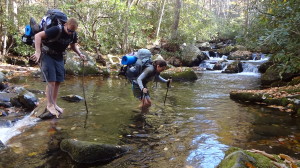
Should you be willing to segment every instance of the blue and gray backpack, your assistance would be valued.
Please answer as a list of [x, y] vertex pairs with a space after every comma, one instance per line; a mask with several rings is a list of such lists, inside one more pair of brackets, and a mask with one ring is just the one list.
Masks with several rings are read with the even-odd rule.
[[126, 55], [122, 57], [122, 59], [121, 64], [123, 65], [121, 68], [119, 75], [123, 75], [124, 76], [132, 83], [132, 81], [137, 79], [140, 74], [142, 73], [144, 69], [150, 66], [152, 66], [152, 59], [151, 61], [152, 53], [147, 49], [139, 49], [138, 52], [130, 55]]

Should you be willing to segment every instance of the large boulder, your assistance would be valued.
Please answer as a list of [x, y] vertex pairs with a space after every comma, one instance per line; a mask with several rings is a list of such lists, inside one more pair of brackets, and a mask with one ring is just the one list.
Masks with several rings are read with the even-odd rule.
[[126, 153], [129, 149], [127, 147], [117, 146], [119, 145], [104, 144], [93, 142], [84, 141], [80, 141], [72, 139], [64, 139], [63, 141], [62, 139], [60, 146], [61, 150], [68, 153], [71, 158], [75, 161], [79, 163], [86, 163], [105, 162], [110, 161], [121, 156]]
[[187, 45], [187, 46], [183, 48], [181, 56], [182, 64], [184, 66], [190, 67], [195, 66], [199, 66], [199, 65], [203, 60], [208, 59], [206, 55], [203, 54], [199, 48], [193, 45]]
[[224, 73], [239, 73], [243, 71], [243, 66], [241, 62], [239, 61], [235, 61], [237, 62], [234, 62], [228, 65], [227, 68], [223, 71], [221, 72]]
[[65, 66], [66, 73], [72, 75], [82, 75], [80, 74], [89, 75], [96, 75], [101, 74], [100, 69], [97, 67], [95, 59], [87, 54], [85, 54], [87, 58], [87, 61], [84, 62], [84, 65], [82, 64], [83, 62], [80, 57], [76, 55], [78, 54], [71, 53], [67, 53], [66, 55]]
[[230, 53], [229, 57], [228, 55], [228, 60], [238, 60], [236, 59], [245, 60], [252, 60], [252, 53], [249, 51], [243, 51], [240, 50]]
[[38, 102], [38, 98], [31, 92], [25, 89], [24, 87], [20, 86], [13, 86], [6, 88], [3, 93], [0, 94], [1, 99], [0, 101], [5, 102], [9, 102], [13, 105], [12, 106], [18, 107], [22, 107], [28, 109], [29, 111], [33, 110], [36, 106]]

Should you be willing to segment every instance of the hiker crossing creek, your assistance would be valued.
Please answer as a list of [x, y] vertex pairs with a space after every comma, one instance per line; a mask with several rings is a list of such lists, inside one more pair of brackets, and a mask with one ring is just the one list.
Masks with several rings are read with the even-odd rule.
[[[199, 79], [193, 82], [173, 82], [167, 93], [167, 98], [164, 107], [164, 102], [167, 88], [165, 83], [149, 83], [148, 87], [152, 90], [153, 101], [148, 113], [143, 115], [133, 112], [137, 107], [137, 100], [132, 96], [130, 84], [124, 79], [117, 79], [97, 77], [86, 77], [84, 82], [89, 114], [86, 125], [84, 129], [86, 113], [84, 101], [70, 102], [58, 98], [57, 102], [66, 108], [61, 118], [34, 122], [21, 128], [23, 132], [5, 141], [4, 144], [10, 146], [13, 150], [2, 149], [6, 152], [0, 159], [2, 165], [16, 167], [20, 165], [26, 166], [31, 165], [40, 166], [47, 165], [54, 167], [63, 167], [78, 166], [80, 163], [72, 162], [70, 157], [60, 150], [58, 143], [63, 139], [69, 138], [78, 140], [109, 144], [130, 145], [131, 152], [107, 164], [108, 167], [132, 165], [139, 167], [146, 165], [150, 167], [183, 167], [187, 166], [209, 168], [218, 165], [222, 159], [226, 150], [231, 146], [240, 147], [244, 149], [255, 149], [264, 150], [269, 153], [276, 153], [282, 151], [291, 156], [299, 158], [299, 153], [291, 147], [293, 140], [287, 140], [298, 136], [300, 126], [297, 118], [292, 122], [290, 116], [275, 109], [267, 108], [263, 106], [239, 104], [229, 98], [229, 91], [236, 89], [258, 89], [260, 82], [260, 74], [226, 74], [211, 72], [202, 72], [197, 75]], [[76, 94], [83, 97], [81, 77], [69, 77], [61, 87], [60, 96]], [[22, 84], [26, 85], [29, 89], [44, 90], [44, 85], [37, 79], [28, 77]], [[145, 161], [144, 155], [148, 157], [151, 161]], [[285, 142], [278, 144], [278, 138]], [[13, 163], [6, 158], [15, 159]], [[0, 134], [1, 142], [4, 135]], [[0, 127], [0, 131], [5, 129]]]

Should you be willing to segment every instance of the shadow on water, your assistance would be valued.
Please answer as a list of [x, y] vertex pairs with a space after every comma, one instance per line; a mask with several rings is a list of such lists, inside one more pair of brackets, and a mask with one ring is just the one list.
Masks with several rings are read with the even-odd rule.
[[[66, 110], [60, 119], [40, 121], [30, 127], [25, 127], [23, 133], [14, 137], [7, 142], [8, 148], [1, 150], [0, 167], [16, 167], [22, 165], [26, 167], [38, 166], [51, 167], [181, 167], [189, 166], [200, 168], [212, 168], [219, 164], [224, 155], [224, 151], [231, 146], [240, 147], [244, 149], [254, 149], [264, 150], [269, 153], [284, 153], [299, 158], [299, 144], [300, 130], [299, 119], [289, 117], [287, 113], [257, 105], [240, 104], [230, 99], [229, 94], [231, 90], [240, 89], [258, 89], [260, 84], [260, 76], [256, 74], [223, 74], [212, 72], [199, 73], [199, 79], [194, 82], [173, 83], [171, 89], [169, 89], [166, 106], [163, 106], [166, 90], [165, 85], [161, 84], [151, 88], [151, 96], [154, 101], [154, 107], [151, 107], [150, 112], [153, 116], [168, 117], [161, 125], [159, 129], [152, 128], [139, 113], [134, 112], [139, 102], [132, 95], [130, 85], [123, 80], [97, 77], [86, 77], [85, 82], [86, 99], [89, 111], [87, 118], [84, 102], [72, 103], [59, 99], [58, 104]], [[66, 153], [60, 152], [59, 147], [60, 140], [66, 138], [72, 138], [80, 140], [112, 144], [129, 145], [132, 149], [128, 154], [105, 165], [95, 164], [91, 165], [74, 163]], [[60, 96], [71, 94], [82, 96], [82, 89], [81, 78], [70, 77], [61, 86]], [[32, 89], [44, 90], [44, 84], [37, 79], [29, 78], [21, 81], [27, 88]], [[172, 108], [174, 112], [166, 114], [164, 108]], [[86, 128], [83, 127], [86, 121]], [[16, 161], [11, 163], [11, 159]]]

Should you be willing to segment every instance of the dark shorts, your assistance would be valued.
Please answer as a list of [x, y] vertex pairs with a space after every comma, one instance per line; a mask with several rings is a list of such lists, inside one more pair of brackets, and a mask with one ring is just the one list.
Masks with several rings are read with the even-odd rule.
[[132, 83], [132, 89], [134, 97], [135, 97], [141, 100], [143, 97], [147, 98], [151, 98], [150, 97], [149, 93], [143, 95], [143, 94], [138, 84]]
[[[65, 78], [65, 73], [64, 62], [63, 58], [62, 60], [57, 60], [46, 54], [43, 54], [41, 60], [42, 80], [45, 82], [63, 82]], [[48, 80], [45, 80], [45, 76], [46, 78]]]

